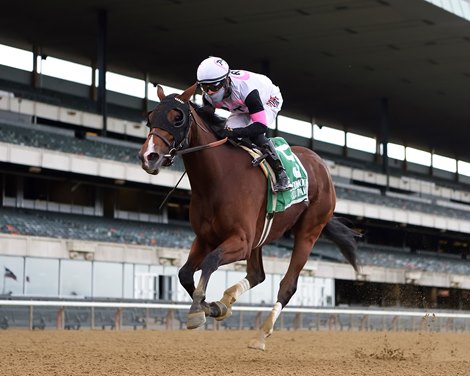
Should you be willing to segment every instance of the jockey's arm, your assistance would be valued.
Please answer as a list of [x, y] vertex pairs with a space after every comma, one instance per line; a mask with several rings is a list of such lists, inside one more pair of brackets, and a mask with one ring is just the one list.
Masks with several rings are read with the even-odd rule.
[[249, 93], [245, 100], [245, 105], [247, 106], [252, 123], [250, 126], [255, 125], [253, 124], [259, 123], [267, 127], [267, 122], [266, 113], [257, 88]]
[[227, 137], [234, 138], [241, 138], [248, 137], [250, 138], [258, 135], [263, 134], [267, 131], [267, 126], [266, 115], [258, 90], [255, 89], [249, 93], [245, 100], [245, 105], [247, 106], [252, 123], [246, 127], [242, 128], [234, 128], [236, 129], [227, 128]]
[[254, 123], [253, 123], [246, 127], [242, 128], [227, 128], [225, 129], [226, 135], [226, 137], [233, 138], [251, 138], [258, 135], [263, 134], [266, 132], [267, 128], [266, 126], [258, 122]]

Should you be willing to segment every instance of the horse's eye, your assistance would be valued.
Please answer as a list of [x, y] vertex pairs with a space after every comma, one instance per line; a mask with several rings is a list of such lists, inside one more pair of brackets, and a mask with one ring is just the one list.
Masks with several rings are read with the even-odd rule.
[[183, 113], [179, 110], [176, 110], [176, 112], [174, 115], [173, 121], [173, 125], [176, 127], [181, 127], [184, 123], [185, 117]]

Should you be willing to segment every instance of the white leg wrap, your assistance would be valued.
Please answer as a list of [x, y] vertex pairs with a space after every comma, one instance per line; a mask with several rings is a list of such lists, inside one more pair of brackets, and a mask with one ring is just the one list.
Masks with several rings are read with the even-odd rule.
[[274, 325], [282, 310], [282, 304], [279, 302], [277, 302], [274, 306], [272, 310], [272, 327], [274, 327]]
[[238, 298], [238, 297], [250, 289], [250, 285], [249, 281], [245, 278], [230, 288], [226, 290], [226, 294], [227, 292], [232, 298], [235, 302]]
[[238, 287], [237, 290], [239, 293], [237, 297], [242, 294], [249, 290], [251, 287], [249, 282], [245, 277], [244, 279], [237, 283]]
[[279, 316], [282, 310], [282, 305], [279, 301], [273, 306], [272, 310], [266, 319], [263, 325], [262, 326], [261, 330], [263, 333], [265, 338], [271, 335], [273, 331], [275, 323]]
[[260, 350], [265, 350], [265, 342], [266, 338], [270, 336], [273, 331], [274, 325], [282, 310], [282, 305], [279, 301], [273, 306], [272, 310], [264, 322], [259, 332], [258, 333], [257, 337], [250, 341], [248, 347]]

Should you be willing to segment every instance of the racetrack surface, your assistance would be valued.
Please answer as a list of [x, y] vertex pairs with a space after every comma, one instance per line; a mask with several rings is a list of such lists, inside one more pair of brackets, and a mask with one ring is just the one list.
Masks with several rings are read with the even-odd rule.
[[180, 376], [203, 375], [251, 375], [313, 375], [324, 376], [335, 375], [342, 376], [361, 375], [466, 376], [470, 375], [470, 333], [392, 332], [327, 332], [305, 331], [276, 331], [267, 341], [266, 352], [248, 349], [247, 344], [256, 333], [252, 331], [227, 331], [198, 330], [166, 331], [161, 330], [117, 331], [86, 330], [74, 331], [53, 330], [49, 331], [8, 330], [0, 332], [0, 374], [9, 376], [76, 375], [176, 375]]

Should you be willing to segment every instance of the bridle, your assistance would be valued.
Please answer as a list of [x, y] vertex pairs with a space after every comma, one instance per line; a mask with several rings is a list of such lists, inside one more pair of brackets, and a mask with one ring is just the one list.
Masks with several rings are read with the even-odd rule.
[[[165, 145], [168, 146], [169, 150], [168, 154], [163, 155], [166, 160], [165, 165], [169, 166], [173, 164], [178, 152], [188, 146], [189, 142], [189, 136], [192, 119], [189, 102], [185, 102], [179, 98], [178, 98], [176, 94], [171, 94], [162, 99], [159, 105], [152, 111], [154, 116], [152, 118], [148, 117], [147, 125], [150, 129], [149, 135], [155, 136], [162, 140]], [[173, 110], [178, 111], [180, 118], [172, 122], [168, 120], [168, 113]], [[170, 142], [160, 130], [164, 130], [172, 135], [174, 141]]]
[[[227, 138], [204, 145], [201, 145], [189, 148], [189, 137], [192, 123], [195, 123], [206, 132], [210, 132], [205, 126], [196, 121], [198, 117], [190, 102], [185, 102], [176, 96], [178, 94], [171, 94], [162, 99], [159, 105], [153, 111], [154, 115], [152, 119], [148, 118], [147, 125], [150, 129], [149, 135], [158, 137], [169, 148], [169, 152], [163, 156], [165, 159], [164, 166], [170, 166], [174, 163], [174, 159], [179, 155], [185, 154], [196, 151], [214, 147], [221, 145], [227, 141]], [[178, 112], [182, 117], [173, 122], [169, 121], [167, 114], [173, 110]], [[164, 130], [173, 136], [173, 140], [171, 143], [159, 130]]]

